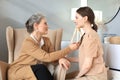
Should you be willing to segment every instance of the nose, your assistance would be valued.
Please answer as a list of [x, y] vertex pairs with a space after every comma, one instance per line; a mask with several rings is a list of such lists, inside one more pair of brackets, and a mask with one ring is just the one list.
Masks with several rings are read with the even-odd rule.
[[76, 20], [72, 21], [76, 24], [77, 24]]
[[76, 20], [74, 18], [73, 22], [76, 23]]
[[49, 28], [47, 24], [46, 28], [48, 29]]

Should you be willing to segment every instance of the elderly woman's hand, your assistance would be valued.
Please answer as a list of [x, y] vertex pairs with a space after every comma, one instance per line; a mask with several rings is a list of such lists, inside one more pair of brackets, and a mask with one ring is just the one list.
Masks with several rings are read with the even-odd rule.
[[73, 50], [73, 51], [78, 49], [80, 45], [80, 43], [78, 42], [74, 43], [73, 43], [69, 45], [70, 49]]
[[67, 71], [68, 70], [70, 66], [70, 62], [65, 58], [61, 58], [60, 60], [59, 58], [59, 62], [60, 66], [64, 67]]

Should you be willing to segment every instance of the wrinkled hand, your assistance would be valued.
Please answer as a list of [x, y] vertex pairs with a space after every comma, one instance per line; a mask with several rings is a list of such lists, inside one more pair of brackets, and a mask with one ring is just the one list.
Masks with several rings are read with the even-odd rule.
[[76, 78], [80, 78], [80, 76], [78, 74], [75, 78], [78, 79]]
[[80, 78], [80, 77], [79, 73], [75, 78], [78, 79], [76, 78]]
[[82, 76], [80, 72], [79, 72], [77, 76], [74, 78], [80, 78]]
[[64, 67], [67, 71], [68, 70], [70, 66], [70, 62], [66, 59], [65, 58], [61, 58], [60, 60], [59, 58], [59, 62], [60, 66]]
[[80, 44], [79, 42], [75, 42], [77, 43], [73, 43], [69, 45], [69, 46], [71, 50], [77, 50], [79, 48]]

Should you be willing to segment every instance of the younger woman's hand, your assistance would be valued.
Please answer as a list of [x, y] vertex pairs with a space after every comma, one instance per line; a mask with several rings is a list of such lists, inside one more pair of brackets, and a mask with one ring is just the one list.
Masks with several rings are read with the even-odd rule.
[[60, 66], [64, 67], [67, 71], [68, 70], [70, 66], [70, 62], [65, 58], [61, 58], [60, 60], [59, 58], [59, 62]]

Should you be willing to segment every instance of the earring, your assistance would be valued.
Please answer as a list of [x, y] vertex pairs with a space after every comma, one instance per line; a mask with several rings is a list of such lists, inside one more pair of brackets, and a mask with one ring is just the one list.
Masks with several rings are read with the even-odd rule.
[[92, 27], [95, 25], [91, 24], [91, 28]]

